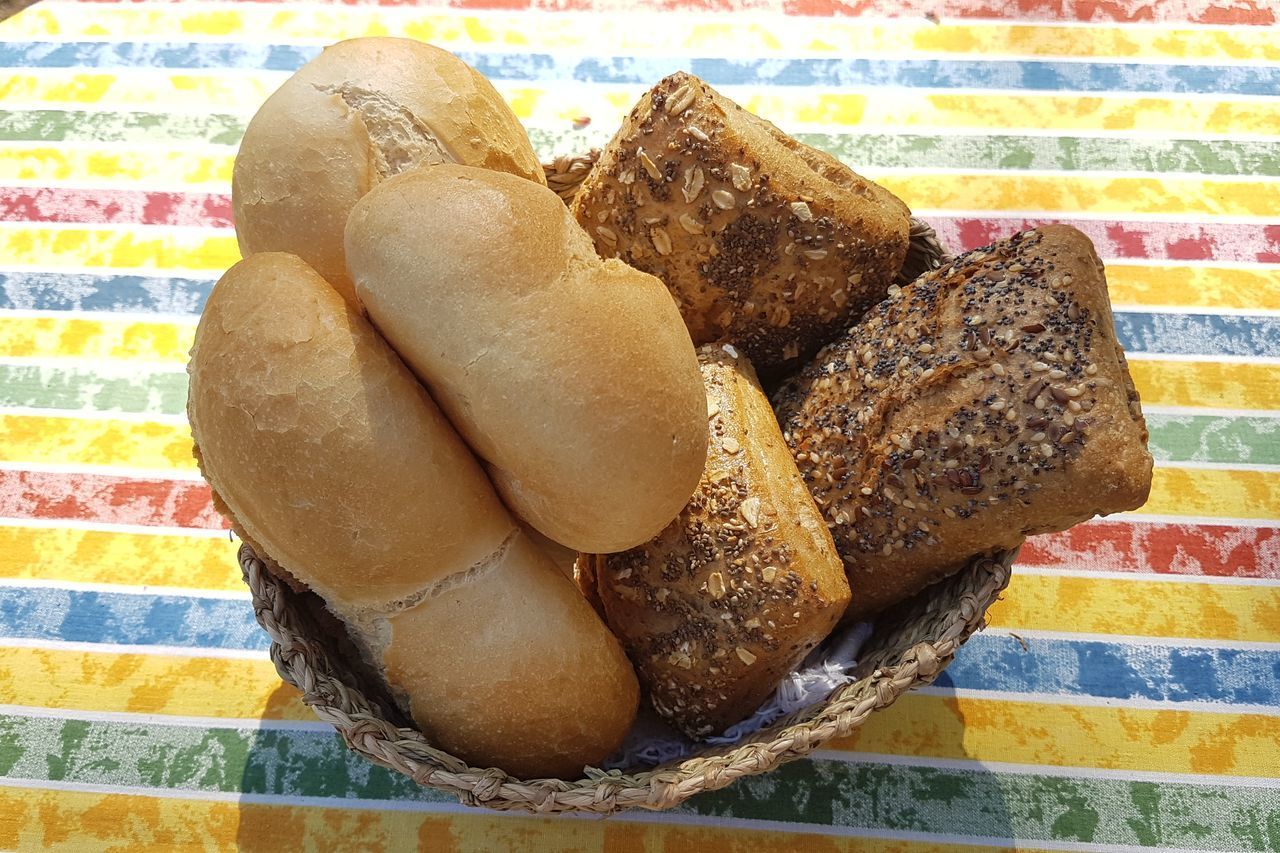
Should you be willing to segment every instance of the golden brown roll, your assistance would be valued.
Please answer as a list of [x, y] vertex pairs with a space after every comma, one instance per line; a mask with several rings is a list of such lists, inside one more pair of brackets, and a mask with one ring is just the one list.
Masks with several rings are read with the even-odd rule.
[[1024, 536], [1063, 529], [1095, 515], [1135, 509], [1147, 500], [1153, 467], [1138, 396], [1115, 334], [1103, 267], [1087, 237], [1069, 226], [1047, 226], [966, 254], [891, 294], [774, 396], [787, 441], [846, 563], [853, 592], [852, 618], [868, 615], [905, 598], [964, 565], [974, 554], [1017, 546]]
[[517, 775], [574, 775], [613, 752], [628, 730], [638, 703], [638, 687], [623, 652], [572, 583], [522, 531], [501, 504], [476, 461], [418, 382], [364, 318], [303, 261], [291, 255], [261, 252], [233, 266], [216, 285], [200, 320], [191, 357], [188, 414], [203, 472], [238, 528], [295, 580], [321, 595], [331, 611], [346, 622], [374, 665], [428, 736], [441, 747], [479, 766], [496, 764]]
[[799, 365], [870, 305], [880, 300], [902, 266], [908, 245], [909, 211], [899, 199], [828, 155], [796, 141], [685, 72], [669, 76], [641, 98], [582, 185], [571, 209], [603, 257], [620, 259], [663, 280], [675, 296], [696, 344], [726, 339], [743, 348], [763, 377], [777, 375]]
[[622, 640], [658, 713], [692, 737], [719, 733], [753, 713], [808, 652], [828, 635], [848, 605], [850, 592], [845, 573], [827, 529], [785, 445], [768, 402], [749, 363], [732, 347], [711, 345], [699, 349], [711, 429], [707, 465], [697, 490], [679, 517], [650, 542], [627, 552], [596, 558], [597, 583], [611, 629]]
[[285, 251], [301, 256], [350, 300], [354, 298], [343, 255], [343, 230], [353, 204], [380, 180], [420, 166], [454, 162], [508, 172], [545, 185], [545, 177], [524, 130], [506, 103], [485, 78], [454, 55], [428, 44], [404, 38], [370, 37], [338, 42], [302, 67], [268, 98], [249, 124], [235, 161], [232, 186], [234, 219], [241, 252]]
[[347, 255], [359, 297], [375, 325], [421, 379], [469, 445], [485, 463], [497, 489], [513, 512], [548, 537], [577, 551], [610, 552], [634, 546], [653, 536], [679, 512], [699, 480], [706, 449], [705, 399], [692, 344], [669, 293], [658, 280], [616, 261], [602, 261], [552, 190], [504, 173], [447, 164], [391, 178], [369, 193], [354, 209], [346, 232]]

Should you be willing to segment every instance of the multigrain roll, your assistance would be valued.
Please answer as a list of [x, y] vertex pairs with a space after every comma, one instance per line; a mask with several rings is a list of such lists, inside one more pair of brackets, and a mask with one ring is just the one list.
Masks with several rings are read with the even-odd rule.
[[203, 472], [236, 526], [295, 580], [322, 596], [330, 610], [345, 621], [372, 664], [424, 731], [438, 745], [478, 766], [496, 765], [519, 776], [573, 777], [613, 752], [630, 726], [639, 699], [635, 677], [621, 650], [574, 585], [524, 533], [500, 503], [476, 461], [419, 383], [362, 316], [304, 262], [291, 255], [261, 252], [237, 264], [216, 284], [199, 323], [191, 356], [188, 413]]
[[595, 558], [597, 582], [609, 626], [622, 639], [656, 711], [693, 738], [718, 733], [753, 713], [808, 652], [829, 634], [849, 603], [850, 589], [830, 535], [797, 470], [751, 365], [731, 346], [710, 345], [699, 350], [711, 427], [707, 465], [697, 491], [679, 516], [652, 541], [624, 553]]
[[599, 253], [660, 277], [673, 292], [696, 344], [726, 339], [743, 348], [763, 377], [777, 376], [799, 365], [870, 305], [880, 300], [902, 267], [908, 244], [909, 210], [899, 199], [828, 155], [803, 144], [732, 102], [692, 75], [677, 72], [643, 95], [586, 179], [572, 205], [575, 218], [592, 237]]
[[1087, 237], [1069, 226], [1047, 226], [966, 254], [892, 293], [775, 395], [777, 412], [788, 443], [846, 564], [853, 593], [852, 617], [863, 617], [901, 600], [960, 567], [978, 553], [1017, 546], [1025, 536], [1064, 529], [1095, 515], [1135, 509], [1147, 501], [1153, 464], [1138, 396], [1114, 331], [1103, 267]]
[[421, 42], [403, 38], [373, 37], [343, 41], [329, 47], [305, 65], [268, 98], [248, 126], [235, 161], [232, 185], [234, 219], [241, 253], [284, 251], [301, 256], [349, 300], [354, 297], [343, 254], [343, 229], [354, 203], [381, 180], [426, 164], [457, 163], [505, 171], [545, 185], [545, 177], [521, 124], [491, 84], [480, 74], [449, 52]]
[[663, 283], [618, 261], [601, 261], [554, 191], [508, 174], [449, 164], [398, 176], [383, 182], [354, 207], [346, 232], [346, 252], [360, 300], [380, 331], [426, 385], [472, 449], [485, 462], [496, 487], [513, 512], [548, 537], [578, 551], [604, 553], [630, 548], [651, 538], [679, 512], [698, 482], [706, 453], [705, 397], [691, 340]]

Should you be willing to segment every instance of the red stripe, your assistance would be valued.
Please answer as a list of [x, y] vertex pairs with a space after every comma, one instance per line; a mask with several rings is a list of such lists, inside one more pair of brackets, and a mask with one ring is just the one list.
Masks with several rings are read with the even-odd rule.
[[[1225, 25], [1268, 25], [1277, 22], [1276, 10], [1265, 0], [1147, 0], [1138, 3], [1127, 0], [985, 0], [936, 0], [924, 6], [891, 0], [682, 0], [328, 0], [335, 5], [419, 6], [471, 10], [493, 9], [504, 10], [627, 12], [701, 11], [710, 12], [770, 12], [801, 16], [875, 17], [926, 17], [930, 19], [991, 19], [1011, 21], [1125, 23], [1160, 22]], [[137, 2], [141, 0], [87, 0], [91, 2]], [[287, 0], [255, 0], [264, 3], [279, 3]]]
[[0, 187], [0, 221], [170, 225], [213, 227], [232, 227], [231, 203], [229, 195], [118, 190]]
[[12, 518], [91, 521], [105, 523], [214, 529], [226, 529], [226, 523], [213, 508], [209, 487], [201, 482], [154, 479], [147, 480], [88, 474], [60, 474], [26, 471], [0, 470], [0, 516]]
[[1119, 221], [1071, 219], [980, 218], [960, 218], [929, 216], [929, 223], [935, 227], [943, 244], [955, 250], [966, 250], [989, 244], [1016, 231], [1056, 222], [1072, 225], [1088, 235], [1103, 258], [1122, 259], [1128, 258], [1177, 261], [1203, 261], [1280, 263], [1280, 225], [1179, 222]]
[[[1071, 568], [1130, 573], [1149, 573], [1264, 578], [1280, 578], [1280, 527], [1244, 527], [1095, 520], [1062, 533], [1033, 538], [1023, 548], [1019, 563], [1026, 566]], [[226, 529], [226, 523], [212, 507], [209, 489], [204, 483], [159, 479], [140, 479], [88, 474], [59, 474], [0, 469], [0, 517], [57, 520], [74, 520], [151, 526]]]
[[1156, 524], [1095, 520], [1062, 533], [1033, 537], [1023, 546], [1018, 563], [1029, 566], [1056, 567], [1130, 573], [1147, 573], [1249, 578], [1280, 578], [1280, 527], [1243, 527], [1185, 524]]
[[[1280, 263], [1280, 225], [1165, 222], [1030, 219], [993, 217], [965, 218], [934, 216], [929, 218], [944, 245], [960, 251], [992, 243], [1015, 231], [1053, 222], [1072, 224], [1091, 237], [1103, 258], [1120, 259], [1128, 258], [1179, 261], [1203, 261]], [[118, 190], [0, 187], [0, 221], [55, 222], [232, 227], [231, 197], [221, 194], [177, 193]]]

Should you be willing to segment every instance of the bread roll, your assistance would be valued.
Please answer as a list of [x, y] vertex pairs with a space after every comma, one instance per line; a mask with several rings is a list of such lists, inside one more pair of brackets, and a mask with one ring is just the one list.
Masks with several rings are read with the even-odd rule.
[[652, 541], [630, 551], [597, 559], [598, 584], [610, 627], [623, 642], [656, 711], [695, 739], [719, 732], [755, 712], [788, 673], [831, 631], [849, 603], [850, 589], [830, 535], [792, 459], [750, 364], [731, 347], [707, 346], [699, 349], [711, 428], [707, 467], [694, 495], [680, 515]]
[[899, 199], [828, 155], [796, 141], [685, 72], [669, 76], [641, 98], [586, 179], [572, 206], [574, 214], [604, 257], [616, 257], [663, 280], [675, 296], [696, 344], [726, 339], [741, 347], [766, 379], [797, 367], [870, 305], [882, 298], [902, 266], [909, 241], [909, 210]]
[[516, 514], [550, 538], [578, 551], [613, 552], [647, 541], [675, 516], [695, 488], [706, 455], [705, 399], [692, 344], [672, 300], [660, 281], [616, 261], [602, 262], [559, 198], [548, 189], [503, 173], [458, 166], [441, 166], [389, 178], [356, 205], [346, 231], [347, 254], [359, 297], [373, 322], [424, 383], [487, 468], [502, 497]]
[[1114, 328], [1103, 268], [1087, 237], [1069, 226], [1046, 226], [967, 254], [891, 294], [774, 397], [785, 434], [815, 499], [832, 525], [835, 543], [846, 563], [854, 596], [850, 616], [860, 618], [901, 600], [964, 565], [974, 554], [1017, 546], [1025, 535], [1061, 530], [1095, 515], [1135, 509], [1147, 501], [1152, 471], [1145, 422]]
[[372, 36], [333, 44], [305, 65], [268, 98], [248, 125], [234, 165], [232, 191], [235, 226], [241, 252], [285, 251], [301, 256], [350, 300], [354, 297], [343, 254], [343, 229], [353, 204], [380, 180], [422, 165], [452, 162], [505, 171], [545, 185], [545, 177], [522, 126], [502, 98], [484, 77], [448, 52], [415, 40]]
[[[321, 595], [332, 612], [344, 619], [424, 732], [443, 748], [481, 767], [495, 763], [518, 775], [573, 774], [609, 755], [628, 730], [639, 698], [634, 675], [616, 642], [567, 578], [527, 539], [500, 503], [473, 457], [411, 373], [361, 316], [298, 257], [263, 252], [238, 263], [216, 284], [200, 321], [191, 357], [188, 413], [204, 474], [239, 528], [295, 579]], [[457, 686], [460, 672], [467, 672], [466, 690]]]

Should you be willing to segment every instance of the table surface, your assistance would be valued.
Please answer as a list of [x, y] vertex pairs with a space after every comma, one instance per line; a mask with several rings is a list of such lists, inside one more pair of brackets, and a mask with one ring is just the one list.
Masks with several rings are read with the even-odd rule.
[[[45, 2], [0, 25], [0, 459], [0, 849], [338, 849], [897, 850], [1006, 845], [1074, 851], [1131, 847], [1280, 850], [1280, 70], [1280, 45], [1268, 0], [1115, 3], [1086, 0], [937, 0], [933, 14], [902, 17], [897, 0], [455, 0], [414, 7], [397, 3]], [[811, 759], [694, 800], [675, 813], [594, 820], [533, 818], [471, 811], [353, 758], [272, 671], [227, 536], [194, 467], [184, 415], [186, 355], [198, 313], [215, 278], [237, 258], [228, 197], [233, 154], [248, 117], [287, 74], [333, 39], [383, 33], [417, 36], [456, 51], [496, 81], [545, 155], [601, 144], [641, 92], [667, 72], [685, 67], [806, 141], [831, 151], [900, 195], [955, 248], [981, 245], [1035, 221], [1068, 221], [1090, 234], [1107, 264], [1117, 326], [1148, 415], [1157, 470], [1145, 509], [1029, 542], [990, 629], [968, 643], [946, 675]]]

